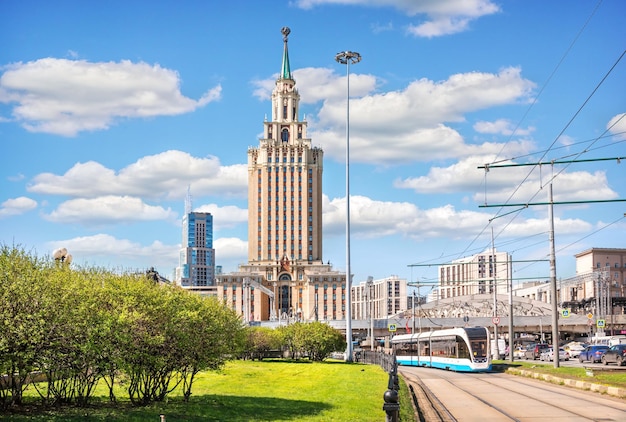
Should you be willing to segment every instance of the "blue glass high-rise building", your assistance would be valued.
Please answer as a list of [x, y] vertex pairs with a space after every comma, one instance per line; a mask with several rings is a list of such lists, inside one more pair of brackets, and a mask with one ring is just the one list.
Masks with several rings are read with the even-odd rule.
[[215, 285], [215, 251], [213, 247], [213, 218], [210, 213], [202, 212], [193, 212], [186, 210], [187, 212], [183, 218], [182, 231], [182, 244], [177, 272], [177, 284], [185, 288], [191, 288], [213, 286]]

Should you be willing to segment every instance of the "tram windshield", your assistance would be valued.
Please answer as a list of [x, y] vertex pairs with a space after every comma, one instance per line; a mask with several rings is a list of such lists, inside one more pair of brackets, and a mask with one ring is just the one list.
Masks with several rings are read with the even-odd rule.
[[487, 356], [487, 342], [484, 338], [480, 340], [471, 340], [470, 339], [473, 358], [483, 358]]

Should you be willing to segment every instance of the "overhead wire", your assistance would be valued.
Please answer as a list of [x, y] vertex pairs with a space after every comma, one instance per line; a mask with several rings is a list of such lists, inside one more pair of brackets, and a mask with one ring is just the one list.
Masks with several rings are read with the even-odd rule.
[[[594, 9], [565, 52], [540, 90], [534, 101], [531, 103], [511, 134], [509, 138], [496, 156], [493, 163], [501, 162], [505, 160], [496, 161], [506, 146], [511, 140], [527, 115], [550, 82], [576, 42], [600, 6], [603, 1], [599, 1]], [[567, 147], [571, 148], [572, 144], [565, 146], [555, 148], [555, 144], [569, 127], [606, 79], [624, 56], [624, 51], [572, 117], [546, 150], [542, 151], [542, 159], [546, 157], [549, 152], [554, 151], [558, 149]], [[500, 214], [504, 208], [502, 206], [469, 244], [461, 254], [464, 255], [485, 232], [494, 219], [504, 216]], [[514, 214], [504, 226], [499, 231], [496, 237], [500, 236], [526, 207], [524, 207], [516, 211], [509, 212], [504, 215]], [[536, 167], [535, 165], [529, 172], [523, 180], [518, 185], [506, 201], [507, 204], [519, 190], [523, 184], [527, 181]], [[611, 129], [608, 128], [601, 136], [594, 138], [592, 142], [582, 151], [574, 155], [578, 156], [591, 151], [591, 147]], [[489, 170], [488, 165], [485, 165], [485, 203], [487, 189], [486, 185], [487, 181], [486, 174]], [[553, 174], [551, 180], [557, 177]], [[533, 194], [533, 198], [540, 192]], [[612, 126], [613, 127], [618, 122], [614, 122]], [[582, 143], [588, 143], [589, 141], [579, 142]], [[623, 114], [618, 121], [624, 117]], [[618, 134], [613, 134], [609, 136], [615, 136]], [[596, 148], [599, 149], [606, 146]]]
[[[562, 251], [582, 241], [583, 240], [588, 238], [613, 225], [617, 223], [621, 220], [625, 218], [625, 216], [620, 217], [614, 221], [602, 227], [571, 243], [556, 250], [557, 253]], [[518, 270], [521, 271], [536, 264], [537, 263], [531, 263], [527, 265]]]
[[[538, 92], [533, 101], [526, 110], [509, 137], [496, 156], [492, 164], [498, 163], [504, 161], [522, 158], [527, 156], [522, 156], [511, 159], [503, 160], [497, 160], [504, 150], [514, 137], [522, 123], [543, 93], [580, 37], [599, 8], [603, 0], [600, 0], [597, 4], [564, 53]], [[584, 108], [622, 58], [624, 53], [622, 54], [570, 119], [563, 129], [558, 134], [546, 150], [540, 151], [542, 159], [546, 157], [549, 152], [564, 148], [570, 148], [573, 146], [590, 142], [588, 140], [579, 142], [560, 147], [555, 147], [556, 143]], [[464, 256], [470, 249], [478, 239], [482, 237], [495, 218], [502, 217], [501, 213], [503, 208], [502, 206], [483, 228], [468, 245], [457, 257]], [[499, 237], [526, 207], [516, 210], [505, 215], [514, 214], [510, 219], [498, 232]], [[527, 181], [536, 167], [535, 165], [518, 185], [506, 201], [507, 204], [519, 190], [523, 184]], [[579, 156], [585, 153], [592, 151], [590, 147], [596, 143], [599, 139], [603, 139], [610, 128], [608, 128], [602, 135], [593, 139], [590, 145], [575, 156]], [[615, 145], [614, 143], [595, 148], [595, 150]], [[605, 137], [617, 136], [621, 133], [614, 133]], [[486, 184], [487, 180], [485, 175], [485, 193], [487, 190]], [[473, 248], [477, 250], [487, 250], [484, 248]], [[526, 246], [517, 250], [524, 249], [531, 246]], [[534, 198], [540, 191], [537, 191], [533, 197]], [[544, 242], [538, 242], [534, 245], [539, 244]], [[615, 126], [616, 122], [611, 126]], [[484, 172], [487, 173], [488, 169]]]

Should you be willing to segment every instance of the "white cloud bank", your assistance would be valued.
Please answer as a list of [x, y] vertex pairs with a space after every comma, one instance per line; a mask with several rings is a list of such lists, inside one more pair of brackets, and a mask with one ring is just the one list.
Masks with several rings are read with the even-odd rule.
[[12, 118], [29, 131], [49, 133], [64, 136], [74, 136], [80, 132], [106, 129], [119, 118], [138, 118], [187, 113], [221, 98], [221, 86], [212, 87], [198, 100], [187, 98], [180, 91], [180, 77], [176, 71], [145, 63], [134, 63], [130, 61], [93, 63], [82, 60], [45, 58], [25, 63], [20, 62], [9, 65], [0, 78], [0, 103], [14, 104]]
[[193, 193], [199, 195], [220, 195], [226, 197], [247, 197], [247, 166], [243, 164], [223, 166], [216, 157], [199, 158], [178, 150], [170, 150], [161, 153], [144, 157], [118, 171], [108, 168], [97, 162], [91, 161], [76, 164], [62, 175], [42, 173], [34, 177], [27, 190], [34, 193], [85, 198], [93, 198], [110, 195], [123, 196], [127, 195], [150, 198], [183, 199], [188, 185], [192, 185]]
[[119, 222], [130, 223], [138, 221], [171, 220], [176, 220], [177, 214], [169, 208], [165, 209], [159, 206], [148, 205], [139, 198], [125, 196], [121, 197], [111, 195], [89, 199], [75, 199], [63, 202], [53, 212], [43, 217], [49, 221], [59, 223], [78, 223], [92, 225], [99, 225], [114, 222]]
[[306, 9], [329, 4], [336, 4], [358, 6], [383, 7], [393, 7], [410, 17], [417, 16], [426, 16], [425, 21], [408, 27], [407, 32], [416, 36], [429, 38], [457, 33], [468, 30], [470, 22], [479, 18], [499, 12], [500, 8], [490, 0], [366, 0], [296, 0], [295, 4], [301, 8]]
[[19, 215], [27, 212], [36, 208], [38, 203], [34, 200], [27, 197], [21, 196], [22, 197], [8, 199], [1, 204], [0, 205], [0, 219], [11, 216]]

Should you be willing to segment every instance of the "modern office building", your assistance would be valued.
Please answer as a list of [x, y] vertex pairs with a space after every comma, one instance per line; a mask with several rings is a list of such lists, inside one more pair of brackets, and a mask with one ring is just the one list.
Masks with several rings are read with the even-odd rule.
[[377, 319], [384, 319], [409, 309], [407, 294], [407, 279], [399, 278], [396, 274], [382, 279], [363, 281], [352, 287], [353, 311], [354, 319], [360, 320], [372, 318]]
[[439, 274], [438, 299], [444, 299], [459, 296], [494, 293], [494, 287], [497, 293], [503, 293], [508, 292], [511, 278], [511, 256], [506, 252], [499, 252], [495, 249], [488, 249], [482, 253], [452, 261], [451, 263], [439, 266]]
[[215, 251], [213, 247], [213, 216], [209, 213], [192, 211], [191, 197], [188, 192], [185, 205], [185, 213], [182, 224], [182, 246], [180, 251], [179, 264], [176, 270], [176, 284], [186, 289], [200, 293], [216, 295], [215, 278]]
[[346, 280], [345, 273], [334, 271], [331, 265], [322, 261], [322, 192], [323, 150], [312, 145], [311, 139], [307, 137], [307, 121], [299, 117], [300, 98], [290, 67], [288, 48], [289, 27], [281, 30], [283, 37], [283, 49], [281, 70], [271, 96], [272, 104], [271, 118], [263, 121], [263, 134], [258, 146], [248, 148], [248, 263], [240, 265], [238, 271], [217, 276], [218, 296], [243, 316], [245, 321], [285, 319], [310, 320], [336, 320], [345, 318]]

